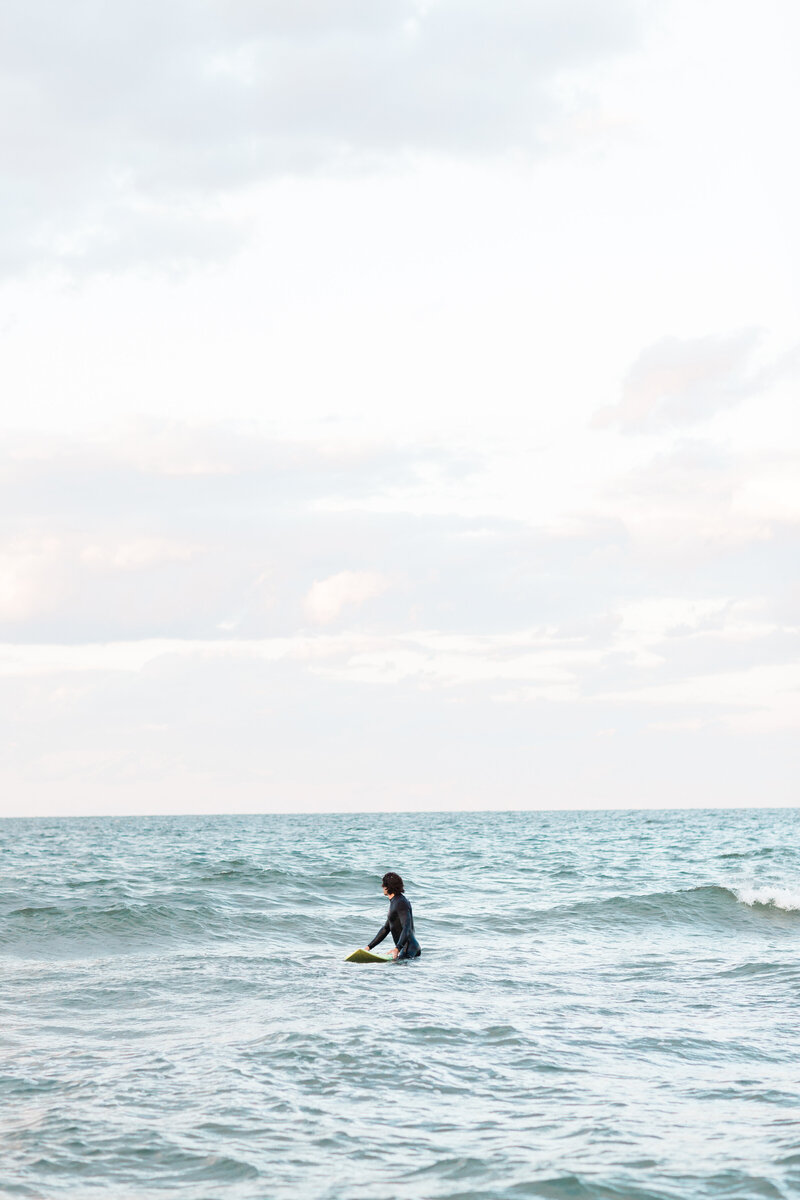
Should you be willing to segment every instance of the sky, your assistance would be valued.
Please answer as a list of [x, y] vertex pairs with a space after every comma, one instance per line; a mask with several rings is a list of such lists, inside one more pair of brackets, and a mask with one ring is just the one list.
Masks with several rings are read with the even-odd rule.
[[796, 417], [800, 351], [796, 146], [800, 12], [792, 0], [181, 0], [7, 0], [0, 10], [0, 815], [320, 811], [784, 806], [797, 803], [800, 714], [800, 423]]

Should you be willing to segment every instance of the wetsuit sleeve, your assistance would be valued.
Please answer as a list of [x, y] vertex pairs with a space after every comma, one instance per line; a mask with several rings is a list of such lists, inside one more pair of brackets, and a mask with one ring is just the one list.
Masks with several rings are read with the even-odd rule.
[[399, 951], [402, 951], [407, 944], [412, 934], [413, 923], [411, 906], [406, 902], [404, 906], [402, 930], [396, 944]]
[[387, 920], [376, 936], [368, 945], [368, 949], [372, 949], [381, 942], [383, 941], [390, 931], [389, 921]]

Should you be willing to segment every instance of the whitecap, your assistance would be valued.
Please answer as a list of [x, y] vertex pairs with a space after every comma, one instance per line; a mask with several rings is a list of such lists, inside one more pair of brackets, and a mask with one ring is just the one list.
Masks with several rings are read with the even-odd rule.
[[739, 901], [750, 906], [759, 905], [777, 908], [787, 911], [800, 911], [800, 887], [784, 887], [768, 885], [759, 887], [749, 886], [743, 886], [731, 889]]

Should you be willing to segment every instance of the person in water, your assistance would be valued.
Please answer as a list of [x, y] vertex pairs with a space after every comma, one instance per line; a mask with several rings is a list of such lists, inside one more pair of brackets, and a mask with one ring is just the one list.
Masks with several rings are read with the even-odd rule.
[[395, 945], [391, 956], [396, 960], [412, 959], [421, 956], [421, 949], [414, 934], [414, 925], [411, 905], [404, 893], [403, 879], [396, 872], [389, 872], [382, 877], [382, 889], [390, 901], [386, 922], [375, 937], [366, 948], [370, 951], [382, 941], [391, 932]]

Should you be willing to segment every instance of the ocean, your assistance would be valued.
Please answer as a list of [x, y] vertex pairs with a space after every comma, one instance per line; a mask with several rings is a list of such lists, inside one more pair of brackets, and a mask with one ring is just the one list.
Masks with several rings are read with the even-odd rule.
[[[743, 1200], [800, 1196], [800, 817], [797, 810], [732, 810], [96, 818], [0, 821], [0, 1196], [137, 1199], [177, 1194], [186, 1200], [652, 1200]], [[414, 962], [352, 966], [343, 957], [375, 936], [387, 910], [379, 879], [387, 869], [403, 874], [423, 954]]]

